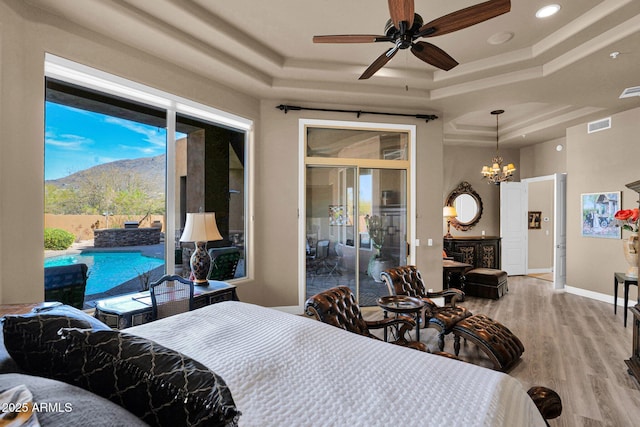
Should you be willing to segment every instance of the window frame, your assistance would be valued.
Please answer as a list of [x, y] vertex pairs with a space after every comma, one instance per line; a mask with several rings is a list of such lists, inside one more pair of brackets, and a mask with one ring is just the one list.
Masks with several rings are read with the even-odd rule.
[[245, 276], [236, 281], [250, 280], [253, 276], [253, 231], [250, 220], [253, 216], [253, 192], [252, 188], [254, 124], [253, 120], [240, 116], [139, 83], [72, 61], [45, 52], [45, 78], [52, 78], [112, 95], [166, 110], [167, 137], [166, 158], [166, 214], [165, 237], [165, 264], [167, 273], [172, 275], [175, 271], [174, 247], [176, 242], [175, 215], [176, 194], [175, 181], [176, 172], [175, 165], [176, 153], [175, 149], [176, 119], [177, 114], [183, 114], [208, 121], [227, 128], [243, 133], [245, 146], [244, 173], [245, 188], [244, 209], [245, 217], [244, 221], [245, 267]]

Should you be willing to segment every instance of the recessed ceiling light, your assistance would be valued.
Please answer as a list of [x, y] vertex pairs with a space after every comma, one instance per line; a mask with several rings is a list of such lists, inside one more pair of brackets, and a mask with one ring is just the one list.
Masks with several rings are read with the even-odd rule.
[[510, 32], [500, 32], [493, 35], [488, 38], [487, 42], [492, 45], [499, 45], [505, 43], [510, 40], [514, 37], [514, 33]]
[[536, 12], [536, 17], [539, 18], [545, 18], [551, 16], [555, 14], [560, 10], [561, 6], [557, 4], [552, 4], [543, 7]]
[[562, 144], [558, 144], [556, 147], [556, 151], [559, 151], [557, 152], [563, 151], [564, 148]]

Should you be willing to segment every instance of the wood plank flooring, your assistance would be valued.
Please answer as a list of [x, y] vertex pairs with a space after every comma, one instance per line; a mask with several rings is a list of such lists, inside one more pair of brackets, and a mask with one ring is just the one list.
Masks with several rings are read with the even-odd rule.
[[[640, 425], [640, 387], [627, 370], [624, 360], [630, 357], [632, 349], [632, 316], [629, 312], [628, 328], [623, 327], [623, 309], [618, 308], [618, 314], [614, 316], [612, 304], [553, 290], [550, 282], [527, 276], [513, 276], [509, 279], [509, 293], [498, 301], [469, 297], [461, 304], [475, 314], [484, 314], [505, 325], [524, 343], [525, 351], [520, 362], [508, 373], [520, 380], [526, 390], [533, 385], [547, 386], [557, 391], [563, 400], [563, 412], [560, 417], [549, 422], [552, 427], [603, 426], [622, 427]], [[487, 367], [492, 366], [488, 358], [471, 343], [462, 341], [460, 358]], [[422, 329], [421, 340], [433, 350], [437, 350], [437, 337], [434, 329]], [[374, 308], [365, 308], [363, 313], [366, 319], [382, 318], [381, 310]], [[453, 336], [446, 336], [444, 350], [453, 353]]]

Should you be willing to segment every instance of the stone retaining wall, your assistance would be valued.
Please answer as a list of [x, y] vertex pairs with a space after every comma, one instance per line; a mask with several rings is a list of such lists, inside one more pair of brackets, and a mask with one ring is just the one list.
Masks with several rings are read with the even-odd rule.
[[133, 246], [152, 245], [160, 244], [161, 234], [161, 229], [157, 228], [124, 228], [122, 229], [94, 229], [94, 247], [99, 247], [103, 248], [112, 247]]

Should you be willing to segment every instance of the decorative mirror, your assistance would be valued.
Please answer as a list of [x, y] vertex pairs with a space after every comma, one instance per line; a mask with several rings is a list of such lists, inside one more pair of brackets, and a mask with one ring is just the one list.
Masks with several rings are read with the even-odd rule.
[[467, 181], [463, 181], [449, 195], [446, 201], [446, 206], [454, 206], [458, 216], [451, 221], [451, 225], [456, 229], [460, 231], [467, 231], [477, 224], [481, 217], [483, 210], [483, 205], [480, 197]]

